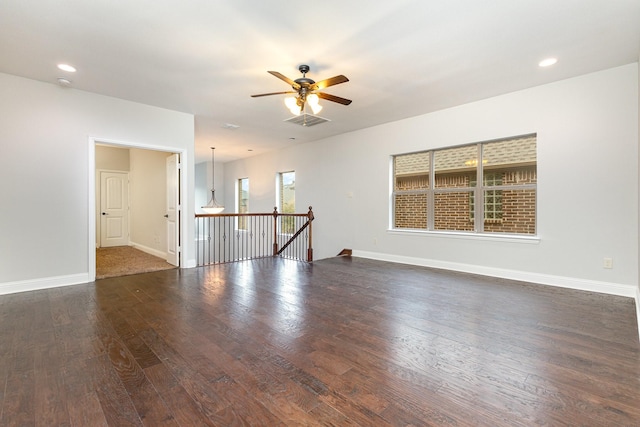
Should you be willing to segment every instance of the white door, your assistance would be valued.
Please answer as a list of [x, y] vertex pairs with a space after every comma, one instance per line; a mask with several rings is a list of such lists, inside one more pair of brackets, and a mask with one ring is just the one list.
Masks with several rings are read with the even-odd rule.
[[167, 248], [167, 256], [166, 261], [172, 265], [179, 266], [180, 243], [179, 227], [180, 223], [180, 195], [179, 190], [180, 186], [179, 179], [179, 154], [174, 154], [166, 158], [166, 183], [167, 193], [166, 200], [167, 204], [165, 218], [166, 216]]
[[100, 172], [100, 246], [104, 247], [121, 246], [129, 245], [129, 186], [127, 173], [113, 172]]

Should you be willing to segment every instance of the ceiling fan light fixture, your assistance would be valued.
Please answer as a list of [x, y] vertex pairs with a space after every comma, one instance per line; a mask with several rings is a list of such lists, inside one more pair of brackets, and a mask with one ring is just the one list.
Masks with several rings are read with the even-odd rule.
[[319, 103], [319, 98], [317, 94], [313, 93], [308, 95], [306, 99], [312, 110], [314, 114], [318, 114], [322, 109], [323, 108]]
[[285, 104], [294, 116], [299, 116], [305, 113], [305, 104], [309, 104], [314, 114], [319, 113], [322, 109], [318, 102], [319, 98], [344, 105], [350, 105], [352, 101], [348, 99], [322, 92], [325, 88], [350, 81], [345, 75], [339, 75], [317, 82], [305, 76], [309, 69], [309, 65], [300, 65], [299, 70], [304, 77], [293, 80], [276, 71], [269, 71], [267, 72], [290, 85], [292, 90], [251, 95], [251, 97], [259, 97], [284, 94], [297, 94], [297, 97], [289, 97], [284, 100]]
[[298, 100], [294, 97], [286, 97], [284, 101], [286, 103], [285, 104], [292, 114], [296, 115], [296, 116], [300, 115], [302, 109], [300, 105], [298, 105]]

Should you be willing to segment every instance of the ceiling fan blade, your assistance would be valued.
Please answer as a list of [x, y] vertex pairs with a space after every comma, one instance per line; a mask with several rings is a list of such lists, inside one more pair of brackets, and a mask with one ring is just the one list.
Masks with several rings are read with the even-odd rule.
[[317, 94], [319, 98], [338, 103], [345, 105], [347, 105], [351, 104], [352, 100], [347, 99], [321, 92], [317, 92]]
[[291, 79], [287, 77], [276, 71], [269, 71], [267, 72], [278, 78], [284, 81], [290, 85], [296, 90], [300, 89], [300, 85]]
[[330, 86], [336, 85], [342, 83], [348, 82], [349, 80], [346, 76], [342, 75], [339, 75], [334, 77], [320, 81], [311, 86], [311, 90], [320, 90]]
[[296, 93], [298, 92], [290, 91], [284, 91], [282, 92], [278, 92], [259, 94], [251, 95], [251, 97], [258, 97], [283, 94], [289, 94]]

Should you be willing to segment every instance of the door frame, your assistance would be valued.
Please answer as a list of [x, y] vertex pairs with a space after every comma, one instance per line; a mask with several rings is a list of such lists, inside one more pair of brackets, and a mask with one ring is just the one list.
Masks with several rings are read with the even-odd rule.
[[90, 282], [95, 281], [96, 272], [96, 169], [95, 148], [97, 144], [106, 145], [123, 148], [134, 148], [155, 151], [160, 151], [180, 155], [179, 182], [181, 198], [180, 203], [182, 215], [179, 227], [180, 233], [181, 248], [179, 258], [180, 268], [185, 268], [187, 265], [186, 253], [184, 245], [188, 230], [188, 225], [184, 213], [184, 204], [186, 200], [187, 188], [186, 170], [184, 161], [187, 157], [187, 151], [181, 148], [115, 140], [106, 138], [92, 137], [88, 137], [88, 144], [88, 238], [88, 279]]

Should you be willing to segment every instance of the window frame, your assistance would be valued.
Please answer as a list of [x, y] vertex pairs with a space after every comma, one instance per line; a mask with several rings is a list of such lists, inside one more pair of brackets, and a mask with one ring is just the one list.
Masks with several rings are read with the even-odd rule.
[[[539, 240], [538, 217], [538, 201], [537, 170], [538, 166], [537, 151], [537, 134], [534, 133], [455, 146], [445, 147], [413, 152], [393, 154], [390, 158], [390, 190], [389, 231], [400, 233], [429, 233], [478, 236], [501, 239], [508, 238], [531, 240]], [[483, 155], [485, 145], [493, 143], [521, 139], [523, 138], [536, 138], [535, 162], [529, 162], [524, 166], [534, 166], [535, 181], [531, 183], [504, 184], [504, 180], [500, 185], [486, 185], [484, 178], [484, 173], [500, 173], [491, 171], [496, 165], [484, 166]], [[521, 190], [533, 190], [534, 196], [533, 208], [534, 226], [535, 233], [517, 232], [486, 231], [485, 223], [498, 223], [502, 220], [485, 219], [485, 195], [487, 191], [500, 191], [501, 193], [506, 190], [516, 191]], [[476, 146], [478, 151], [475, 163], [476, 185], [469, 181], [469, 185], [465, 187], [437, 187], [435, 153], [439, 151], [464, 147]], [[455, 192], [470, 192], [477, 205], [473, 217], [468, 220], [473, 222], [473, 231], [464, 231], [449, 229], [435, 229], [435, 202], [436, 194], [453, 193]], [[401, 156], [428, 153], [428, 169], [427, 188], [410, 190], [397, 190], [396, 158]], [[426, 228], [397, 227], [396, 215], [398, 211], [396, 203], [397, 197], [403, 195], [424, 195], [426, 199]], [[516, 167], [521, 166], [515, 161]]]
[[[236, 184], [236, 213], [249, 213], [249, 177], [237, 179]], [[236, 217], [236, 230], [247, 230], [246, 217]], [[243, 191], [243, 183], [246, 182], [246, 199], [244, 199], [246, 202], [244, 208], [241, 204], [243, 199], [242, 199], [241, 195]]]
[[[295, 170], [290, 170], [288, 171], [278, 172], [276, 179], [276, 205], [279, 213], [295, 213]], [[284, 212], [284, 174], [293, 174], [294, 189], [293, 208], [293, 212]]]
[[[276, 206], [279, 213], [295, 213], [295, 189], [296, 175], [295, 170], [287, 170], [289, 171], [278, 172], [276, 178]], [[284, 205], [284, 177], [288, 174], [293, 174], [293, 204], [291, 212], [285, 212]], [[284, 235], [289, 235], [293, 234], [293, 229], [295, 225], [294, 217], [284, 216], [286, 217], [280, 216], [278, 219], [278, 226], [279, 234]]]

